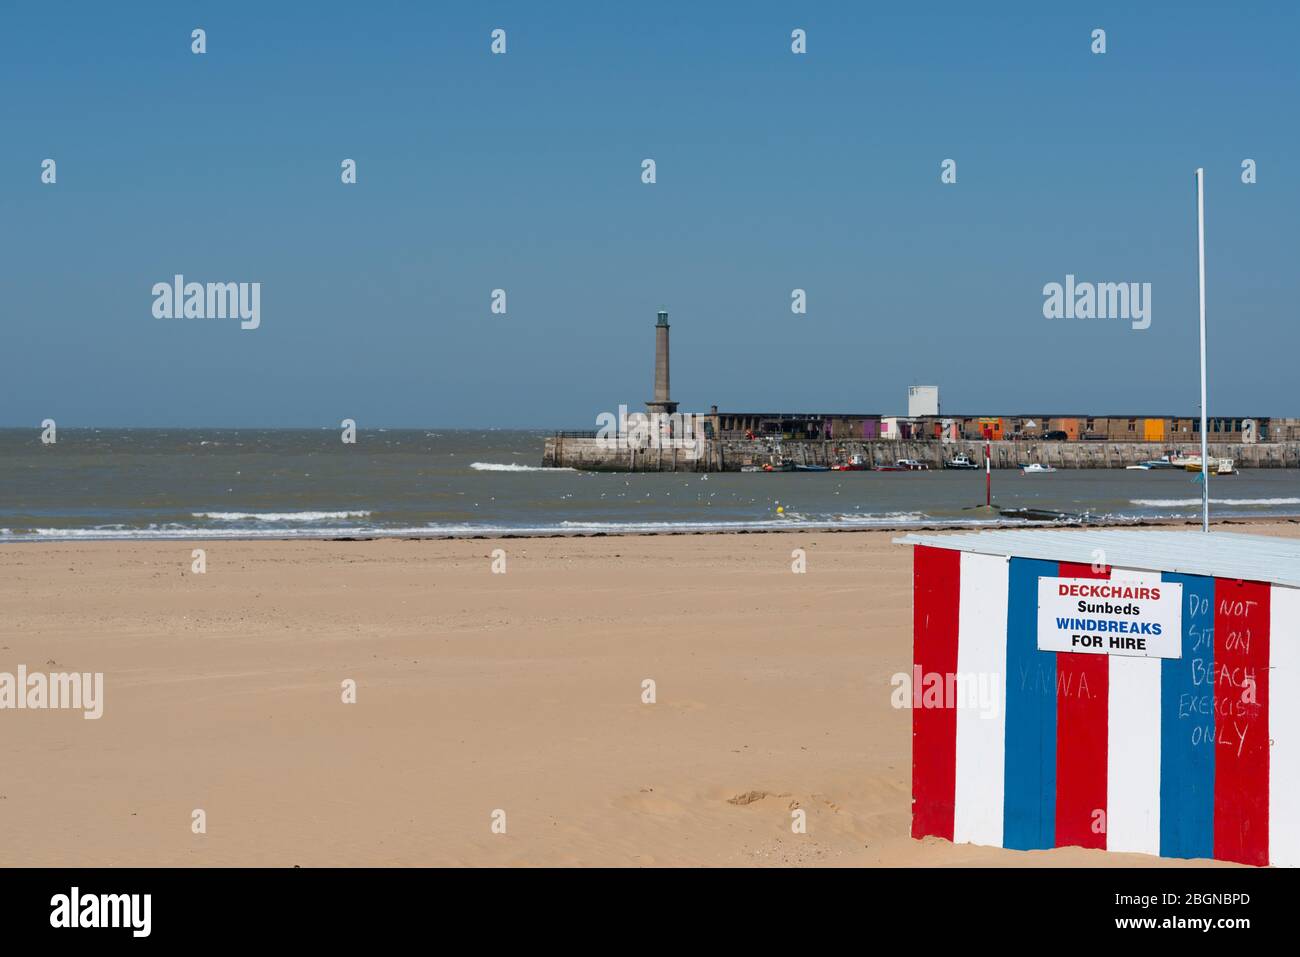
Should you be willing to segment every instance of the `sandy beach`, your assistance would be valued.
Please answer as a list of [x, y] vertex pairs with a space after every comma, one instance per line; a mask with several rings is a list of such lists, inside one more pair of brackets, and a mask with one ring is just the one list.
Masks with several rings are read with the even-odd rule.
[[[421, 541], [101, 542], [0, 547], [0, 670], [104, 672], [103, 717], [86, 721], [78, 710], [0, 712], [0, 861], [7, 865], [615, 865], [1153, 865], [1158, 859], [1075, 849], [1024, 853], [909, 839], [911, 712], [892, 708], [890, 677], [910, 669], [910, 551], [882, 532]], [[1296, 536], [1300, 525], [1280, 523], [1241, 530]], [[807, 810], [807, 834], [791, 833], [793, 808]], [[792, 550], [806, 550], [807, 574], [791, 573]], [[206, 574], [190, 571], [195, 547], [206, 550]], [[195, 808], [206, 813], [206, 834], [190, 829]], [[357, 682], [356, 704], [341, 701], [346, 679]], [[655, 704], [642, 703], [643, 680], [655, 681]], [[491, 571], [496, 548], [505, 550], [506, 573]], [[490, 830], [496, 810], [505, 811], [506, 834]]]

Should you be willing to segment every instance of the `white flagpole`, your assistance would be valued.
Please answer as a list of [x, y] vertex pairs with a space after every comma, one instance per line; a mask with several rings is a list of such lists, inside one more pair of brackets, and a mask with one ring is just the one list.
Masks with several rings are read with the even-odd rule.
[[1199, 281], [1200, 349], [1201, 460], [1203, 531], [1209, 532], [1209, 483], [1211, 467], [1208, 455], [1207, 417], [1205, 292], [1205, 246], [1204, 231], [1203, 168], [1196, 169], [1197, 194]]

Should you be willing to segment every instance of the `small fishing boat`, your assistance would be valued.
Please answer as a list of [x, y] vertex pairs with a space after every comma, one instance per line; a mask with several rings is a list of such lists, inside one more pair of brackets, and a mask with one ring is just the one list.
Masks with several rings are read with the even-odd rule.
[[1019, 508], [998, 508], [999, 514], [1003, 517], [1031, 521], [1049, 521], [1071, 523], [1080, 523], [1088, 521], [1088, 515], [1045, 509], [1017, 507]]
[[829, 466], [814, 464], [795, 464], [794, 471], [799, 472], [826, 472], [831, 470]]
[[1053, 473], [1057, 470], [1049, 465], [1044, 465], [1040, 463], [1021, 463], [1020, 467], [1023, 474], [1042, 474]]
[[[1236, 474], [1234, 461], [1230, 459], [1217, 459], [1210, 457], [1210, 474], [1223, 475]], [[1198, 455], [1189, 457], [1184, 466], [1185, 470], [1189, 472], [1198, 473], [1202, 471], [1201, 457]]]
[[1178, 469], [1184, 467], [1186, 460], [1180, 453], [1173, 452], [1163, 454], [1159, 459], [1145, 460], [1139, 464], [1147, 469]]
[[945, 468], [959, 470], [976, 470], [980, 468], [978, 464], [971, 461], [965, 453], [958, 453], [950, 460], [945, 464]]
[[921, 471], [928, 470], [928, 465], [915, 460], [905, 459], [899, 459], [892, 465], [883, 465], [875, 467], [877, 471], [886, 471], [890, 472], [899, 471]]
[[765, 472], [790, 472], [795, 471], [796, 467], [794, 463], [789, 462], [779, 461], [780, 462], [764, 464], [761, 469]]
[[759, 465], [743, 465], [740, 471], [744, 473], [754, 473], [763, 472], [764, 470], [763, 466]]
[[855, 454], [847, 462], [843, 462], [832, 465], [831, 469], [835, 471], [866, 471], [871, 469], [870, 463], [866, 461], [863, 455]]

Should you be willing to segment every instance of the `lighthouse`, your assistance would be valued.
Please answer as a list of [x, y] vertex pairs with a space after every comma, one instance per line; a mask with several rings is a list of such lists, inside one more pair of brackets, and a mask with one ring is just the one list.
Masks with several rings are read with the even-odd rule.
[[675, 413], [678, 405], [670, 396], [669, 324], [667, 311], [662, 309], [657, 312], [657, 321], [655, 327], [655, 367], [653, 400], [646, 403], [648, 413], [662, 413], [670, 415]]

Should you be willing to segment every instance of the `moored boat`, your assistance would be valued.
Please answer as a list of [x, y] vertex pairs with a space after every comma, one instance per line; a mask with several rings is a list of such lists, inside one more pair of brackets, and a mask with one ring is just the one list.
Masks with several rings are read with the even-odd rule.
[[981, 468], [978, 464], [970, 460], [968, 456], [964, 453], [958, 453], [943, 466], [948, 469], [965, 470], [975, 470]]
[[1179, 453], [1175, 452], [1169, 452], [1164, 454], [1158, 459], [1146, 460], [1138, 464], [1147, 469], [1176, 469], [1183, 468], [1187, 460]]
[[863, 471], [870, 470], [871, 466], [861, 454], [855, 454], [846, 462], [837, 463], [831, 466], [831, 469], [835, 471]]
[[1086, 513], [1082, 514], [1064, 512], [1055, 510], [1023, 507], [1015, 508], [998, 508], [999, 513], [1002, 517], [1018, 519], [1029, 521], [1050, 521], [1068, 523], [1079, 523], [1086, 522], [1089, 517]]
[[[1211, 457], [1209, 461], [1211, 474], [1222, 475], [1236, 474], [1234, 460]], [[1188, 472], [1198, 473], [1202, 471], [1202, 459], [1198, 455], [1189, 457], [1183, 467]]]
[[1044, 465], [1040, 463], [1022, 463], [1020, 466], [1023, 474], [1042, 474], [1053, 473], [1057, 470], [1049, 465]]

